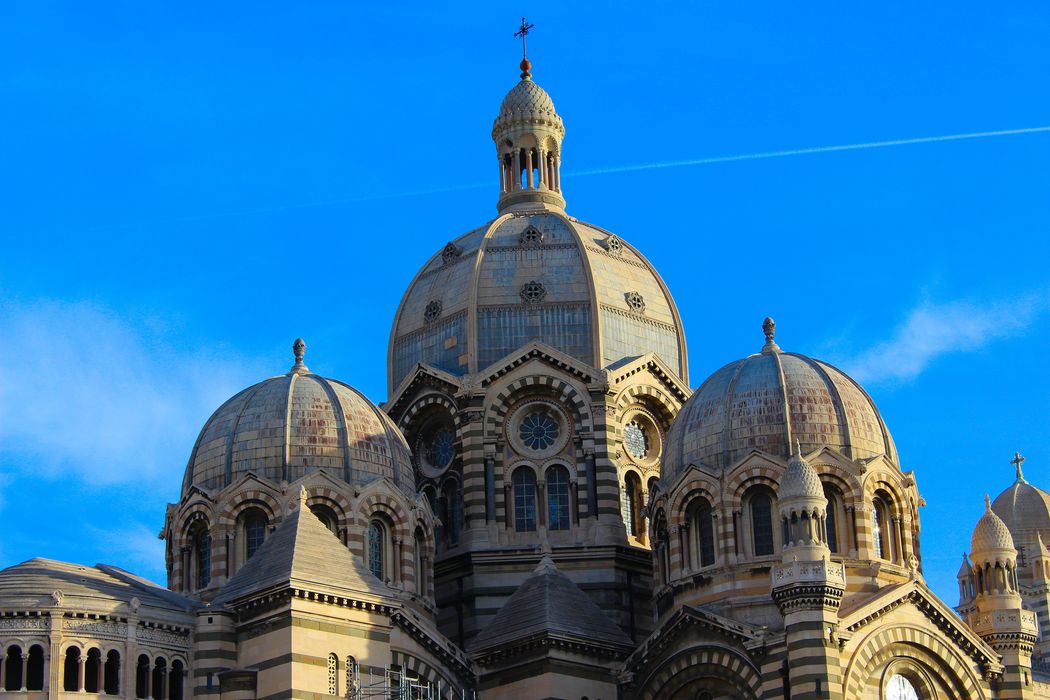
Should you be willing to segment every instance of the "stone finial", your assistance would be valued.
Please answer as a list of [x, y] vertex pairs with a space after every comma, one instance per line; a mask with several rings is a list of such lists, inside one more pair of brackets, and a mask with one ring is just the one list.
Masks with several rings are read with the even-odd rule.
[[1014, 457], [1010, 462], [1016, 467], [1016, 477], [1017, 481], [1023, 482], [1025, 481], [1022, 469], [1022, 465], [1026, 458], [1015, 451]]
[[300, 507], [305, 507], [307, 503], [309, 495], [307, 490], [304, 485], [300, 485], [298, 500]]
[[762, 349], [763, 353], [781, 352], [775, 340], [776, 323], [771, 317], [766, 317], [763, 322], [762, 326], [766, 341]]
[[301, 374], [309, 372], [308, 368], [304, 363], [304, 356], [307, 347], [305, 341], [301, 338], [297, 338], [294, 342], [292, 347], [295, 359], [295, 362], [289, 373]]
[[986, 512], [990, 512], [991, 510], [991, 504], [990, 497], [987, 493], [985, 496]]

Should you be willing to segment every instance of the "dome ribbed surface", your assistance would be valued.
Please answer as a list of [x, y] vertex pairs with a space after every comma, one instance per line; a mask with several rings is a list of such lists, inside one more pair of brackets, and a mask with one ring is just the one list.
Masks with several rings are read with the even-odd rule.
[[508, 92], [503, 101], [500, 108], [500, 117], [511, 116], [522, 113], [530, 113], [539, 115], [556, 116], [554, 105], [550, 96], [546, 91], [533, 81], [523, 79]]
[[971, 558], [977, 563], [982, 554], [1002, 550], [1014, 550], [1014, 541], [1006, 524], [992, 509], [987, 509], [976, 525], [971, 540]]
[[1009, 487], [996, 497], [992, 504], [992, 509], [1006, 524], [1016, 542], [1030, 548], [1035, 546], [1037, 534], [1050, 532], [1050, 494], [1036, 487], [1022, 479], [1018, 479]]
[[805, 459], [798, 455], [793, 455], [781, 480], [778, 491], [778, 498], [782, 501], [801, 499], [819, 501], [825, 500], [822, 484], [816, 471]]
[[389, 417], [353, 388], [343, 383], [307, 372], [293, 373], [272, 378], [241, 391], [221, 406], [209, 419], [201, 431], [190, 457], [184, 479], [183, 493], [192, 485], [207, 489], [222, 488], [248, 473], [278, 482], [292, 482], [308, 473], [320, 470], [350, 483], [362, 484], [386, 476], [410, 495], [414, 492], [414, 479], [407, 442]]
[[[389, 369], [391, 395], [420, 362], [457, 376], [480, 371], [536, 340], [594, 367], [603, 367], [653, 351], [680, 377], [685, 379], [684, 332], [672, 298], [654, 267], [630, 245], [606, 231], [553, 211], [515, 212], [457, 238], [437, 252], [416, 276], [400, 304], [391, 337]], [[600, 333], [595, 333], [595, 319], [600, 319]], [[527, 299], [526, 288], [535, 294]]]
[[795, 353], [763, 352], [727, 365], [709, 377], [685, 404], [669, 431], [660, 478], [672, 482], [690, 463], [725, 470], [755, 449], [786, 459], [790, 457], [792, 441], [799, 440], [803, 453], [810, 453], [825, 447], [835, 449], [851, 459], [863, 459], [883, 455], [897, 465], [897, 455], [892, 439], [873, 402], [863, 389], [847, 375], [829, 364]]

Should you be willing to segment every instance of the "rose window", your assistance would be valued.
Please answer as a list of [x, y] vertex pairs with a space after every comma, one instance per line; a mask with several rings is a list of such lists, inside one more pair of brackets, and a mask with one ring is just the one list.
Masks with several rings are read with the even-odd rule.
[[425, 456], [428, 462], [437, 467], [446, 467], [452, 461], [454, 454], [455, 437], [451, 430], [442, 429], [435, 432], [429, 441], [425, 444]]
[[519, 437], [523, 444], [532, 450], [546, 450], [554, 444], [558, 437], [559, 431], [557, 422], [547, 413], [533, 413], [524, 418], [519, 427]]
[[644, 427], [634, 420], [625, 427], [623, 440], [625, 448], [630, 455], [636, 459], [640, 459], [646, 456], [649, 448], [649, 442]]
[[520, 295], [524, 303], [536, 303], [541, 301], [546, 295], [546, 288], [540, 283], [533, 280], [523, 285], [520, 292]]
[[614, 235], [610, 235], [605, 242], [606, 249], [610, 252], [619, 254], [618, 253], [622, 252], [622, 243], [618, 237]]
[[442, 251], [442, 259], [445, 264], [447, 264], [455, 260], [459, 257], [460, 253], [458, 246], [451, 242], [449, 242]]

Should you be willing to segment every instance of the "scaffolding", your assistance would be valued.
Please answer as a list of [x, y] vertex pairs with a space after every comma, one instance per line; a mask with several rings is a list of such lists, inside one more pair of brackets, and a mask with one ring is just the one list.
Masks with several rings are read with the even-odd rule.
[[357, 663], [353, 663], [350, 673], [350, 680], [347, 696], [350, 700], [476, 700], [476, 693], [472, 690], [458, 689], [450, 685], [445, 685], [440, 681], [426, 681], [396, 666], [384, 668], [382, 674], [369, 670], [366, 682], [362, 680]]

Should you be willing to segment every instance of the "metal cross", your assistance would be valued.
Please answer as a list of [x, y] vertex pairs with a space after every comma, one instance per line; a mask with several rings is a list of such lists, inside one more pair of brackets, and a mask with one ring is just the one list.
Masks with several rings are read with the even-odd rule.
[[523, 45], [523, 58], [526, 54], [526, 38], [529, 31], [533, 29], [535, 25], [527, 23], [525, 17], [522, 17], [520, 29], [513, 35], [516, 37], [521, 37]]
[[1019, 452], [1015, 452], [1014, 459], [1010, 463], [1016, 466], [1017, 474], [1017, 478], [1023, 478], [1021, 467], [1026, 458], [1022, 456]]

